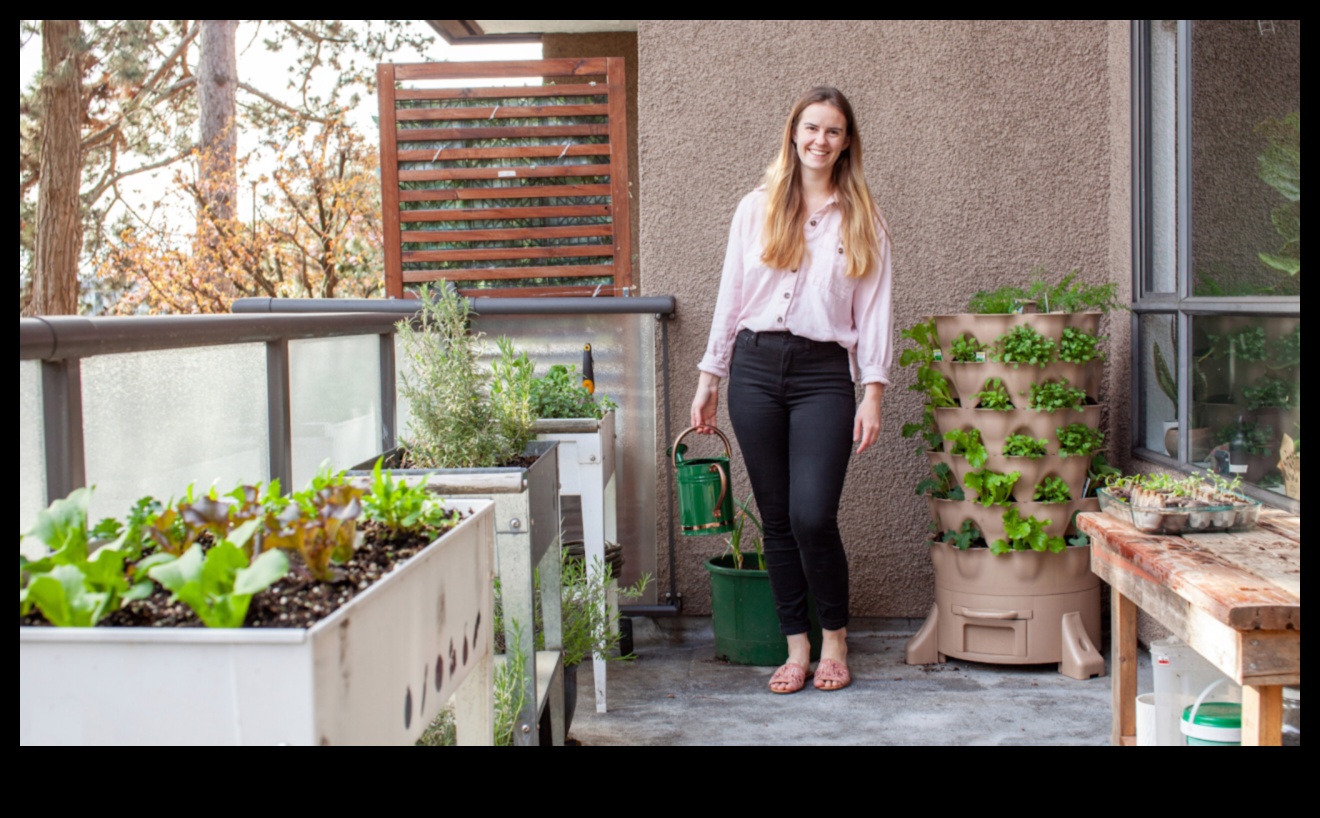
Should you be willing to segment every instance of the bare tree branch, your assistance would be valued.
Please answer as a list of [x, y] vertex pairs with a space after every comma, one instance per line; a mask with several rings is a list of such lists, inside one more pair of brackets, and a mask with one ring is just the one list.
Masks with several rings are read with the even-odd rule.
[[281, 109], [308, 120], [323, 124], [329, 123], [330, 118], [315, 117], [305, 111], [301, 111], [268, 95], [252, 86], [243, 82], [239, 82], [238, 87]]

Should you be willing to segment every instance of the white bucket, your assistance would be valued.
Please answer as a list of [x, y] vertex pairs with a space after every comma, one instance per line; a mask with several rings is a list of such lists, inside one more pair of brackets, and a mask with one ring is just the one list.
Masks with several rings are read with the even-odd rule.
[[1136, 697], [1136, 706], [1135, 710], [1136, 720], [1135, 726], [1137, 746], [1156, 746], [1156, 708], [1155, 693], [1143, 693]]
[[1152, 641], [1150, 645], [1156, 709], [1156, 745], [1161, 746], [1186, 746], [1186, 739], [1181, 730], [1182, 715], [1186, 707], [1193, 704], [1201, 692], [1213, 683], [1222, 681], [1220, 698], [1226, 701], [1241, 701], [1241, 689], [1207, 660], [1175, 636]]

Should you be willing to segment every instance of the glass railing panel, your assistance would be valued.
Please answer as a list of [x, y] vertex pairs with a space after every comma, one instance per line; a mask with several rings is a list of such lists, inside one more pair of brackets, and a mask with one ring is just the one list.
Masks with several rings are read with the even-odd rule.
[[90, 517], [123, 516], [137, 498], [149, 494], [163, 501], [180, 496], [191, 482], [201, 491], [214, 484], [224, 492], [243, 482], [267, 482], [269, 474], [269, 455], [265, 344], [245, 344], [100, 356], [83, 361], [82, 374], [87, 484], [95, 486]]
[[290, 367], [290, 399], [292, 430], [292, 465], [293, 489], [303, 488], [326, 460], [333, 470], [349, 468], [379, 453], [381, 449], [380, 352], [379, 335], [359, 336], [291, 341], [289, 345]]
[[32, 525], [39, 510], [47, 506], [44, 427], [42, 406], [41, 361], [20, 361], [20, 383], [19, 424], [20, 446], [19, 450], [20, 468], [19, 482], [20, 496], [19, 500], [20, 532], [27, 531]]

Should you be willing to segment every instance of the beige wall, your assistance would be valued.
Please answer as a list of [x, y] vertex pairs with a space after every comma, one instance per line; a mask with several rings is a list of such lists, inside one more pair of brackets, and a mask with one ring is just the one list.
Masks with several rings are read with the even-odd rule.
[[[956, 23], [643, 21], [638, 30], [639, 209], [643, 294], [675, 294], [680, 315], [671, 328], [674, 428], [658, 432], [660, 450], [684, 427], [711, 318], [730, 218], [739, 199], [759, 181], [794, 99], [814, 84], [835, 84], [851, 99], [858, 116], [868, 180], [889, 220], [895, 243], [896, 325], [906, 328], [932, 313], [961, 311], [975, 290], [1028, 281], [1030, 268], [1041, 263], [1057, 274], [1078, 267], [1089, 281], [1115, 280], [1129, 292], [1128, 29], [1125, 22]], [[920, 416], [920, 396], [907, 390], [912, 374], [895, 367], [893, 385], [886, 394], [881, 445], [853, 462], [840, 519], [851, 561], [853, 612], [859, 616], [924, 616], [933, 598], [932, 573], [924, 544], [927, 508], [912, 492], [927, 467], [899, 428]], [[678, 587], [685, 598], [684, 613], [709, 613], [709, 590], [702, 562], [724, 548], [718, 537], [678, 537]], [[1113, 340], [1109, 394], [1128, 393], [1128, 315], [1121, 314], [1107, 326]], [[664, 509], [668, 477], [662, 463], [657, 467], [658, 508]], [[668, 519], [657, 521], [663, 575]], [[740, 497], [750, 492], [740, 465], [734, 465]], [[1116, 408], [1124, 429], [1129, 408], [1125, 399]]]

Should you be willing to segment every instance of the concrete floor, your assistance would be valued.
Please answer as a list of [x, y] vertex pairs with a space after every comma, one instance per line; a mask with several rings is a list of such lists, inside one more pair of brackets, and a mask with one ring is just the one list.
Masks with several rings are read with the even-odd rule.
[[[766, 688], [773, 668], [734, 665], [715, 659], [709, 617], [682, 617], [673, 619], [633, 618], [636, 660], [608, 663], [606, 713], [596, 713], [590, 661], [580, 665], [578, 706], [568, 736], [584, 746], [637, 745], [768, 745], [791, 744], [908, 745], [1109, 745], [1111, 709], [1110, 675], [1079, 682], [1060, 675], [1056, 665], [1008, 666], [951, 660], [944, 665], [910, 666], [904, 663], [905, 645], [922, 620], [855, 620], [849, 634], [852, 686], [838, 692], [821, 692], [809, 685], [793, 695], [774, 695]], [[1139, 691], [1152, 690], [1149, 652], [1141, 651], [1138, 671]]]

